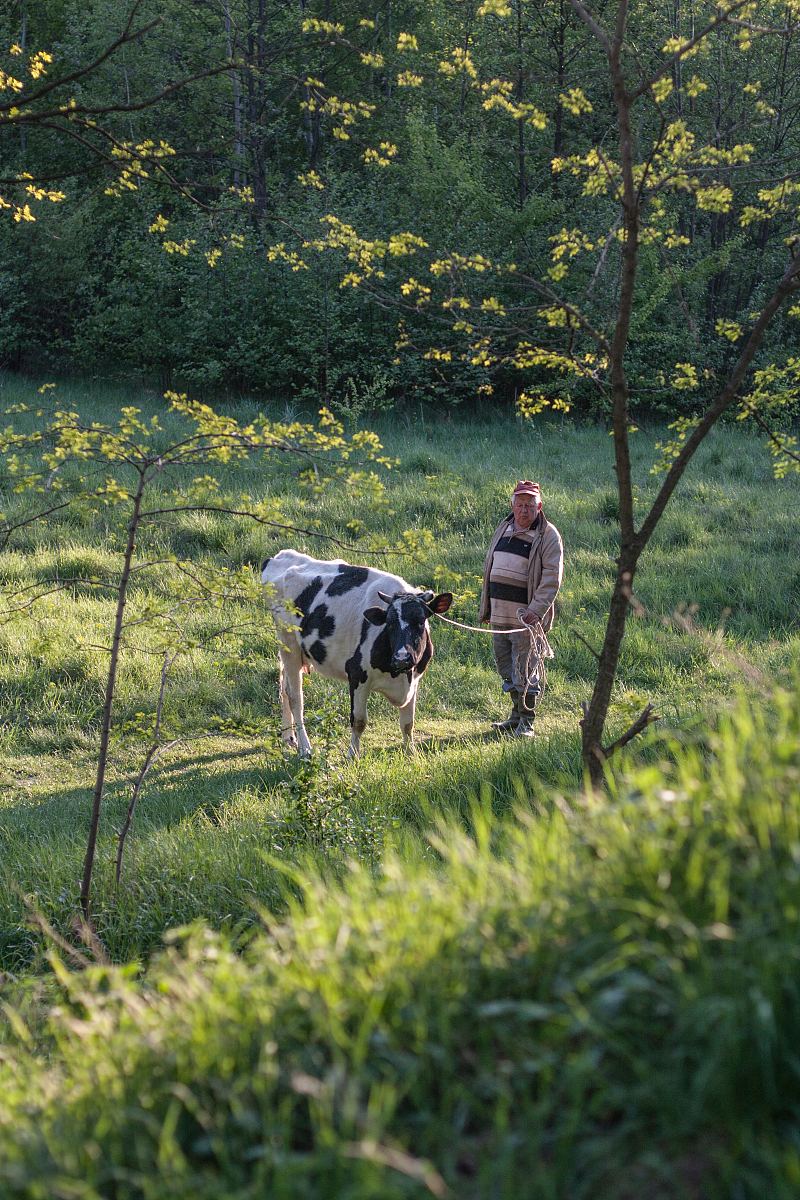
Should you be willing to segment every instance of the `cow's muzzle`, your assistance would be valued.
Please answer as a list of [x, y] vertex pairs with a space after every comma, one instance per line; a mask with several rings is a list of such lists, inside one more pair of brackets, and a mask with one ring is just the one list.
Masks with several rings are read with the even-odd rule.
[[406, 647], [399, 650], [394, 653], [391, 660], [390, 668], [392, 676], [397, 676], [411, 670], [415, 664], [415, 659], [413, 654], [410, 649]]

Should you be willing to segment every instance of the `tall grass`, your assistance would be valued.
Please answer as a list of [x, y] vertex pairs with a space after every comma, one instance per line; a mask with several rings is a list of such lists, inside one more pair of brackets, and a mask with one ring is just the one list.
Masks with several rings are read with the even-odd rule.
[[[491, 738], [488, 724], [505, 713], [487, 638], [436, 624], [434, 662], [422, 685], [418, 717], [421, 751], [413, 761], [402, 757], [395, 711], [374, 696], [360, 763], [346, 764], [346, 689], [315, 676], [307, 682], [307, 705], [318, 758], [309, 769], [279, 751], [275, 641], [263, 606], [231, 605], [225, 620], [237, 628], [223, 643], [197, 644], [178, 662], [166, 701], [166, 730], [186, 739], [152, 772], [126, 850], [122, 888], [113, 887], [114, 842], [144, 750], [146, 718], [154, 708], [160, 662], [141, 632], [125, 653], [117, 697], [117, 738], [100, 839], [94, 907], [98, 928], [114, 959], [149, 954], [168, 927], [198, 918], [232, 930], [254, 922], [254, 905], [281, 903], [281, 875], [262, 852], [289, 863], [310, 854], [334, 876], [353, 858], [376, 868], [386, 842], [427, 827], [436, 813], [466, 814], [471, 796], [485, 788], [498, 815], [510, 810], [520, 795], [573, 787], [580, 779], [577, 719], [595, 668], [590, 646], [600, 641], [614, 550], [614, 513], [610, 445], [602, 430], [564, 422], [528, 427], [507, 419], [481, 420], [448, 414], [438, 421], [405, 419], [378, 427], [399, 466], [387, 475], [386, 506], [356, 505], [342, 489], [312, 500], [301, 494], [289, 462], [267, 475], [261, 462], [219, 469], [224, 494], [277, 501], [287, 522], [357, 544], [353, 551], [301, 534], [294, 538], [213, 514], [184, 514], [142, 534], [141, 555], [159, 559], [174, 554], [217, 566], [257, 565], [287, 541], [318, 555], [378, 563], [418, 584], [454, 590], [457, 616], [473, 623], [484, 550], [516, 477], [540, 478], [547, 512], [565, 536], [567, 570], [536, 745], [519, 746]], [[701, 451], [641, 568], [640, 607], [626, 638], [611, 718], [611, 735], [623, 729], [645, 695], [669, 726], [684, 729], [722, 705], [743, 681], [758, 704], [798, 657], [796, 616], [800, 594], [799, 559], [786, 551], [796, 537], [791, 482], [774, 482], [762, 442], [738, 427], [722, 427]], [[72, 915], [85, 838], [112, 598], [77, 585], [0, 626], [0, 967], [18, 972], [41, 952], [42, 940], [26, 923], [26, 897], [62, 930]], [[28, 529], [0, 557], [1, 585], [112, 572], [120, 551], [109, 531], [77, 512]], [[122, 402], [158, 409], [158, 398], [70, 384], [61, 399], [98, 420]], [[169, 564], [138, 577], [129, 602], [134, 613], [162, 603]], [[636, 485], [643, 500], [656, 485], [648, 471], [661, 430], [651, 428], [635, 437]], [[414, 553], [369, 555], [371, 537], [394, 544], [427, 528]], [[1, 407], [32, 399], [34, 386], [4, 377], [0, 391]], [[187, 638], [199, 643], [212, 631], [210, 615], [196, 609], [185, 616]], [[633, 753], [650, 754], [646, 740]]]
[[588, 800], [550, 792], [499, 820], [487, 797], [471, 806], [469, 825], [443, 818], [427, 843], [411, 837], [374, 872], [352, 863], [340, 887], [311, 868], [292, 872], [285, 921], [268, 916], [244, 950], [201, 928], [177, 934], [141, 982], [122, 969], [98, 968], [70, 976], [53, 956], [59, 1000], [42, 1022], [42, 996], [19, 997], [0, 1071], [0, 1134], [4, 1151], [4, 1194], [10, 1197], [229, 1198], [279, 1197], [358, 1200], [432, 1195], [499, 1200], [768, 1197], [790, 1200], [800, 1187], [798, 1042], [800, 1038], [800, 709], [797, 691], [777, 693], [768, 713], [744, 699], [708, 731], [654, 745], [652, 763], [623, 770], [608, 797]]

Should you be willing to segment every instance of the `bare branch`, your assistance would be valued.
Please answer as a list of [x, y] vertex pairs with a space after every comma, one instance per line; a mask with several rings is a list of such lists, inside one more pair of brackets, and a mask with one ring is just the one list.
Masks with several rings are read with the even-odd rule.
[[800, 288], [800, 257], [793, 259], [772, 296], [765, 306], [751, 332], [727, 383], [715, 402], [711, 405], [691, 434], [672, 464], [646, 518], [636, 536], [636, 542], [640, 552], [648, 542], [670, 498], [695, 452], [710, 430], [724, 413], [734, 402], [740, 387], [762, 342], [764, 334], [770, 322], [787, 297]]
[[[60, 87], [76, 82], [91, 74], [120, 48], [141, 38], [161, 22], [162, 18], [158, 16], [136, 31], [132, 31], [133, 22], [142, 0], [135, 0], [122, 33], [102, 51], [96, 59], [65, 76], [55, 79], [50, 79], [33, 92], [21, 97], [16, 97], [0, 103], [0, 113], [22, 105], [36, 102]], [[14, 124], [20, 118], [14, 117]]]
[[171, 657], [168, 652], [165, 653], [161, 671], [160, 684], [152, 742], [148, 749], [140, 770], [135, 781], [131, 797], [123, 824], [119, 832], [115, 866], [115, 880], [119, 887], [125, 842], [133, 820], [136, 804], [146, 776], [157, 756], [165, 752], [182, 739], [174, 739], [164, 744], [160, 743], [160, 736], [167, 679], [169, 671], [179, 653], [177, 650]]
[[[179, 90], [194, 82], [232, 70], [240, 64], [226, 61], [222, 63], [182, 78], [164, 87], [161, 91], [143, 99], [132, 103], [91, 106], [87, 105], [61, 106], [43, 110], [31, 110], [18, 113], [10, 121], [15, 125], [38, 123], [60, 117], [68, 122], [73, 116], [84, 117], [93, 117], [132, 113], [153, 107]], [[97, 132], [106, 132], [93, 126]]]
[[12, 524], [5, 524], [0, 531], [0, 548], [5, 548], [13, 533], [34, 523], [39, 520], [43, 519], [55, 512], [67, 507], [73, 502], [68, 500], [41, 511], [26, 519]]
[[580, 18], [587, 26], [604, 48], [609, 55], [611, 51], [611, 39], [608, 33], [596, 20], [580, 1], [582, 0], [569, 0], [573, 9]]
[[598, 662], [600, 659], [600, 654], [588, 641], [585, 637], [577, 631], [574, 627], [570, 626], [569, 630], [577, 640], [578, 640], [587, 648]]
[[214, 512], [234, 516], [247, 518], [265, 526], [330, 542], [348, 551], [356, 551], [361, 554], [377, 555], [386, 553], [386, 549], [378, 550], [370, 550], [344, 542], [332, 535], [270, 520], [248, 510], [238, 510], [222, 506], [197, 504], [162, 508], [143, 511], [139, 516], [143, 520], [173, 513], [190, 512]]
[[660, 719], [658, 715], [654, 713], [652, 704], [648, 703], [640, 715], [621, 736], [612, 743], [601, 750], [605, 759], [609, 758], [618, 750], [622, 748], [642, 732], [650, 724]]
[[591, 279], [586, 289], [585, 296], [589, 296], [598, 280], [610, 248], [613, 243], [622, 224], [622, 218], [619, 214], [607, 235], [603, 247]]
[[737, 0], [721, 14], [705, 26], [687, 42], [683, 45], [653, 74], [630, 93], [630, 100], [634, 101], [653, 87], [656, 82], [671, 71], [676, 64], [680, 62], [683, 57], [715, 30], [721, 26], [728, 23], [733, 13], [747, 4], [751, 0]]

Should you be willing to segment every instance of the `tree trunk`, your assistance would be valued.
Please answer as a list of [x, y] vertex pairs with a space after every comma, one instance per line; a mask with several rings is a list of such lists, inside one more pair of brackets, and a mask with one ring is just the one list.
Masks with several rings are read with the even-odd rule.
[[100, 814], [103, 796], [112, 721], [112, 712], [128, 586], [145, 485], [145, 474], [141, 470], [133, 503], [122, 570], [117, 590], [117, 603], [102, 717], [101, 735], [89, 833], [84, 863], [80, 897], [81, 908], [87, 921], [90, 917], [91, 886]]
[[[233, 181], [234, 187], [239, 187], [241, 183], [241, 169], [244, 153], [242, 130], [242, 105], [241, 82], [239, 72], [234, 70], [231, 74], [232, 78], [233, 98], [234, 150]], [[229, 0], [223, 0], [227, 55], [229, 60], [233, 60], [233, 47], [232, 24]]]
[[602, 747], [602, 740], [620, 655], [630, 604], [631, 591], [638, 555], [630, 554], [620, 558], [615, 582], [610, 603], [604, 640], [599, 658], [594, 689], [582, 723], [582, 757], [591, 782], [596, 787], [603, 781], [603, 766], [607, 757]]

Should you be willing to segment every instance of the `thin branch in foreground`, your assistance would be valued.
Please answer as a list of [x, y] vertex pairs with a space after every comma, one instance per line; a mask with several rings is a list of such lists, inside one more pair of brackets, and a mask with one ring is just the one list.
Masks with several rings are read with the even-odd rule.
[[752, 418], [765, 434], [775, 448], [776, 452], [800, 464], [800, 454], [791, 450], [789, 446], [782, 441], [780, 434], [773, 430], [755, 408], [748, 406], [747, 415]]
[[332, 543], [342, 549], [372, 556], [385, 555], [390, 551], [399, 555], [409, 553], [401, 548], [390, 547], [372, 550], [345, 542], [334, 536], [292, 525], [273, 521], [247, 510], [236, 510], [221, 506], [197, 504], [148, 510], [141, 513], [141, 520], [157, 517], [168, 514], [186, 512], [211, 512], [247, 518], [267, 527], [302, 535]]
[[90, 959], [86, 954], [60, 934], [37, 907], [32, 902], [29, 897], [19, 892], [26, 911], [29, 925], [40, 932], [46, 940], [50, 942], [65, 954], [77, 968], [86, 969], [97, 963], [105, 965], [110, 964], [110, 959], [101, 941], [89, 924], [79, 917], [74, 920], [73, 926], [81, 940], [91, 951], [94, 957]]
[[588, 641], [585, 637], [577, 631], [574, 627], [570, 626], [569, 628], [569, 632], [586, 647], [598, 662], [600, 661], [600, 654]]
[[67, 75], [56, 78], [49, 78], [37, 88], [26, 95], [14, 97], [6, 101], [0, 102], [0, 113], [19, 107], [24, 104], [34, 103], [59, 88], [78, 81], [91, 74], [119, 49], [125, 45], [140, 39], [162, 22], [162, 17], [155, 18], [145, 25], [134, 31], [132, 27], [137, 12], [143, 0], [135, 0], [127, 19], [125, 27], [119, 37], [107, 45], [95, 59]]
[[648, 703], [640, 715], [623, 734], [612, 743], [602, 749], [602, 754], [605, 759], [609, 758], [618, 750], [622, 748], [642, 732], [652, 723], [661, 718], [654, 712], [652, 703]]
[[123, 824], [119, 832], [115, 866], [115, 876], [116, 886], [119, 887], [125, 842], [133, 821], [136, 806], [145, 778], [157, 756], [175, 745], [180, 739], [175, 739], [163, 745], [160, 741], [160, 735], [167, 679], [169, 671], [179, 652], [177, 651], [171, 655], [166, 651], [163, 660], [152, 742], [147, 751], [140, 770], [135, 781], [132, 794]]

